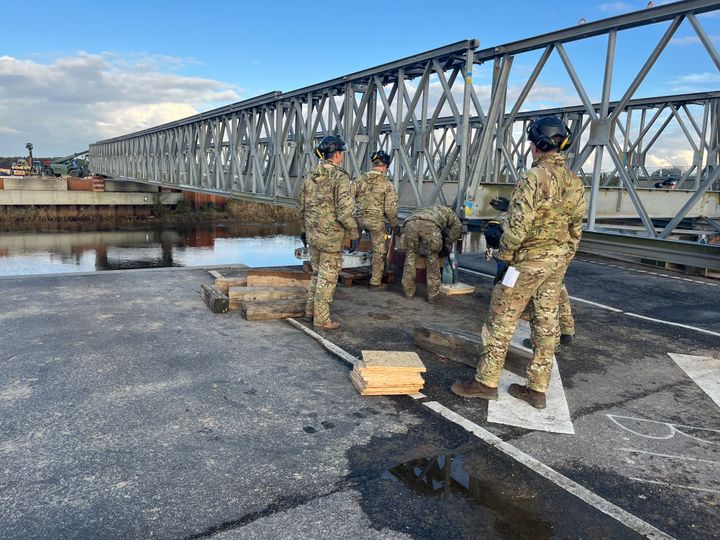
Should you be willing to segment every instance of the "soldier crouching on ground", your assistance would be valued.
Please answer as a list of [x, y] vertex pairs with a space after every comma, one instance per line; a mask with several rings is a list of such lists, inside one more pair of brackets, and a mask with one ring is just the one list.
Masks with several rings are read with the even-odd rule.
[[[534, 305], [534, 354], [526, 373], [527, 382], [525, 386], [510, 384], [509, 393], [537, 408], [546, 408], [545, 394], [548, 388], [557, 336], [559, 294], [567, 264], [574, 254], [580, 239], [582, 221], [585, 214], [584, 186], [566, 165], [564, 157], [559, 152], [569, 147], [571, 135], [565, 125], [556, 117], [548, 116], [533, 122], [527, 130], [534, 162], [532, 167], [514, 190], [510, 204], [506, 225], [500, 240], [499, 265], [490, 307], [483, 329], [483, 349], [475, 378], [469, 382], [452, 384], [451, 390], [459, 396], [497, 400], [497, 390], [508, 347], [520, 316], [530, 300]], [[514, 283], [509, 279], [501, 283], [511, 264], [518, 273]]]
[[442, 206], [427, 206], [415, 210], [404, 221], [402, 240], [405, 247], [405, 260], [402, 281], [404, 292], [407, 298], [413, 297], [416, 290], [416, 261], [418, 252], [426, 258], [427, 301], [432, 304], [439, 293], [440, 281], [441, 277], [440, 272], [439, 257], [448, 255], [456, 241], [462, 236], [462, 223], [452, 209]]
[[305, 320], [313, 320], [314, 328], [329, 329], [340, 329], [340, 324], [330, 320], [330, 309], [342, 264], [342, 252], [343, 242], [346, 232], [353, 240], [358, 238], [357, 223], [354, 216], [354, 202], [351, 194], [350, 177], [341, 167], [346, 149], [344, 141], [339, 136], [326, 136], [321, 141], [315, 152], [322, 160], [304, 179], [300, 190], [297, 211], [301, 226], [301, 239], [309, 244], [313, 274], [308, 292], [305, 313]]
[[372, 154], [371, 159], [373, 168], [355, 181], [355, 190], [356, 204], [362, 228], [369, 232], [372, 244], [372, 273], [370, 281], [370, 291], [385, 290], [386, 286], [382, 281], [387, 250], [385, 237], [386, 229], [386, 219], [397, 234], [399, 232], [397, 212], [398, 204], [398, 195], [393, 185], [387, 177], [388, 168], [391, 162], [391, 157], [385, 152], [381, 150]]

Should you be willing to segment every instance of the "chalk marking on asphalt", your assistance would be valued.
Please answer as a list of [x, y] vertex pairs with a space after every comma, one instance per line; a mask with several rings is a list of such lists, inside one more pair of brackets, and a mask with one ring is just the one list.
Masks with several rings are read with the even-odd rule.
[[667, 353], [670, 357], [720, 408], [720, 359], [709, 357], [690, 355], [671, 353]]
[[705, 459], [692, 457], [688, 456], [684, 456], [665, 454], [652, 452], [629, 448], [620, 448], [621, 451], [625, 451], [630, 453], [648, 455], [656, 457], [662, 457], [672, 459], [705, 463], [716, 465], [720, 465], [720, 461], [709, 460]]
[[433, 401], [423, 403], [423, 405], [477, 436], [485, 442], [534, 471], [566, 491], [574, 495], [599, 511], [615, 519], [627, 527], [641, 534], [653, 539], [669, 539], [673, 537], [643, 520], [610, 502], [517, 448], [501, 439], [495, 435], [437, 402]]
[[[487, 421], [489, 422], [515, 426], [538, 431], [543, 431], [574, 435], [575, 433], [557, 363], [553, 354], [553, 364], [549, 387], [546, 394], [547, 405], [546, 409], [536, 409], [528, 404], [509, 395], [508, 390], [509, 385], [513, 383], [525, 385], [524, 378], [504, 369], [498, 389], [498, 401], [488, 401], [488, 408]], [[511, 346], [532, 354], [532, 349], [525, 347], [522, 343], [524, 339], [530, 338], [530, 327], [528, 321], [520, 320], [516, 331], [513, 336]]]
[[668, 325], [692, 330], [710, 335], [716, 336], [720, 337], [720, 332], [716, 332], [693, 326], [663, 320], [645, 316], [638, 314], [630, 312], [623, 312], [625, 315], [650, 321]]
[[300, 323], [292, 318], [286, 318], [286, 321], [291, 325], [317, 340], [323, 347], [354, 367], [356, 363], [360, 361], [360, 359], [351, 355], [346, 351], [336, 345]]
[[685, 485], [653, 480], [645, 479], [634, 477], [627, 477], [631, 480], [639, 482], [665, 486], [670, 487], [705, 492], [720, 494], [720, 490], [716, 490], [707, 488], [703, 488], [692, 486]]
[[[719, 444], [716, 441], [704, 439], [695, 435], [688, 434], [679, 427], [699, 431], [703, 431], [720, 435], [720, 430], [695, 426], [684, 425], [661, 421], [647, 419], [630, 416], [617, 415], [606, 413], [607, 417], [620, 428], [628, 432], [641, 437], [653, 440], [666, 440], [671, 439], [678, 433], [686, 437], [702, 442], [710, 444]], [[652, 435], [638, 432], [624, 425], [616, 419], [620, 418], [637, 422], [664, 426], [668, 430], [668, 435]]]
[[[572, 300], [590, 305], [613, 312], [658, 323], [682, 328], [720, 337], [720, 332], [716, 332], [693, 326], [644, 316], [602, 304], [583, 299], [578, 297], [570, 296]], [[490, 278], [495, 278], [492, 275], [471, 270], [462, 267], [458, 267], [459, 270], [472, 274]]]

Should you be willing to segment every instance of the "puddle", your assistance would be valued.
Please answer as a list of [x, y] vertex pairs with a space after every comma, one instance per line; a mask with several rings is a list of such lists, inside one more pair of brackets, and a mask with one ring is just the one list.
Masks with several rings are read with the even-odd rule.
[[534, 492], [514, 478], [500, 478], [496, 475], [489, 475], [485, 478], [468, 474], [465, 465], [466, 456], [460, 455], [445, 454], [437, 456], [415, 459], [395, 466], [383, 472], [382, 479], [401, 483], [414, 494], [437, 499], [439, 505], [452, 504], [453, 499], [460, 497], [471, 503], [490, 511], [495, 517], [494, 528], [500, 538], [532, 538], [536, 539], [551, 538], [554, 530], [539, 508]]

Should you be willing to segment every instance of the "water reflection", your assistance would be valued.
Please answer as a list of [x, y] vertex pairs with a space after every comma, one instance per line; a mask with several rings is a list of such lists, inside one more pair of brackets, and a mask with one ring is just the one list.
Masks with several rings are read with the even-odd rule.
[[297, 228], [289, 225], [253, 225], [198, 223], [167, 226], [146, 226], [89, 230], [71, 224], [50, 230], [12, 231], [0, 232], [0, 275], [17, 275], [181, 266], [204, 266], [242, 263], [253, 266], [267, 266], [295, 264], [294, 249], [300, 245]]

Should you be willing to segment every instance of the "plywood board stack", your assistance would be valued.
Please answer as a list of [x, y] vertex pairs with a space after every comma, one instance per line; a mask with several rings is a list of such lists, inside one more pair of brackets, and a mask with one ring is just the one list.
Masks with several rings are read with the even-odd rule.
[[425, 384], [421, 374], [427, 370], [415, 352], [362, 350], [362, 360], [356, 363], [354, 368], [350, 373], [350, 379], [361, 395], [399, 395], [414, 394], [420, 391]]
[[440, 293], [448, 296], [467, 295], [473, 294], [475, 291], [475, 287], [470, 285], [459, 282], [451, 284], [441, 283], [439, 291]]

